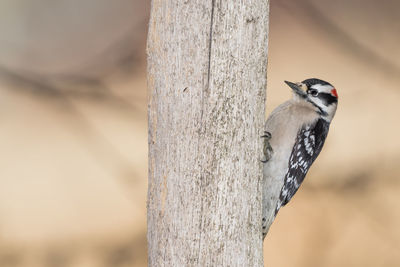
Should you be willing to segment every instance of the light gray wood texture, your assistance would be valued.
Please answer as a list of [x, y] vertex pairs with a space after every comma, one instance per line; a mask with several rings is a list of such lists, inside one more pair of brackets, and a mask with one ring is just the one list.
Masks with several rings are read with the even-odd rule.
[[262, 139], [265, 111], [269, 2], [265, 0], [235, 1], [191, 1], [153, 0], [152, 4], [147, 46], [148, 56], [149, 175], [148, 179], [148, 236], [149, 266], [262, 266], [261, 204], [262, 196]]

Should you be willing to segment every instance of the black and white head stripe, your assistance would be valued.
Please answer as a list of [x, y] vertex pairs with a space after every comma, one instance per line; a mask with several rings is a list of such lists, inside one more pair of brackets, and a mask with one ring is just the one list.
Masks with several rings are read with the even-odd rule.
[[323, 100], [323, 102], [327, 105], [331, 104], [332, 103], [337, 103], [337, 93], [335, 88], [329, 83], [325, 81], [312, 78], [314, 79], [308, 79], [303, 81], [302, 83], [306, 85], [308, 94], [314, 95], [313, 92], [315, 92], [315, 96]]
[[338, 100], [337, 97], [336, 97], [330, 93], [320, 92], [318, 95], [318, 97], [325, 106], [328, 106], [334, 103], [337, 103]]
[[283, 185], [275, 212], [275, 215], [282, 206], [286, 205], [297, 191], [304, 179], [310, 167], [321, 151], [329, 130], [329, 122], [320, 118], [318, 121], [311, 125], [306, 125], [298, 132], [296, 140], [289, 159], [288, 170], [285, 176]]
[[333, 117], [335, 113], [338, 100], [336, 89], [329, 83], [325, 81], [318, 79], [312, 78], [314, 79], [308, 79], [303, 81], [302, 84], [306, 85], [307, 89], [306, 88], [307, 98], [306, 96], [307, 101], [311, 103], [318, 108], [319, 112], [326, 120], [330, 121]]

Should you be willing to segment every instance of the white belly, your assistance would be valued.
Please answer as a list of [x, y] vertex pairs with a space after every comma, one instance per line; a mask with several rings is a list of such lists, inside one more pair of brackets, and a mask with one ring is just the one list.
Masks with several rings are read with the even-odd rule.
[[[272, 113], [268, 119], [265, 126], [265, 130], [271, 133], [270, 144], [273, 150], [272, 156], [268, 162], [263, 166], [263, 218], [267, 218], [265, 222], [268, 228], [274, 219], [275, 215], [275, 211], [281, 190], [288, 167], [289, 158], [299, 130], [303, 126], [304, 122], [312, 123], [319, 118], [313, 110], [303, 106], [293, 105], [293, 102], [289, 101], [276, 108]], [[298, 121], [299, 113], [302, 113], [302, 117], [306, 120]]]

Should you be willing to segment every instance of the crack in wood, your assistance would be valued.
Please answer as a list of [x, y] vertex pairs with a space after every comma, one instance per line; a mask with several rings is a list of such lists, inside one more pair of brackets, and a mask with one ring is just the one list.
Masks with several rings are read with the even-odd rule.
[[213, 30], [214, 14], [215, 0], [212, 0], [211, 15], [210, 31], [209, 36], [209, 46], [208, 65], [207, 82], [207, 90], [209, 89], [210, 83], [210, 76], [211, 64], [212, 46], [212, 36]]
[[[212, 47], [212, 37], [214, 18], [214, 14], [215, 0], [212, 0], [211, 13], [210, 31], [209, 35], [208, 60], [207, 85], [205, 89], [205, 90], [209, 90], [210, 84], [211, 61]], [[198, 253], [197, 260], [198, 264], [200, 262], [202, 233], [203, 221], [203, 210], [204, 202], [202, 198], [201, 200], [200, 217], [199, 234], [199, 238]], [[203, 125], [204, 100], [204, 93], [202, 96], [201, 124], [201, 127], [199, 133], [200, 135], [205, 133], [205, 131], [202, 131]], [[200, 182], [200, 196], [202, 197], [203, 192], [202, 191], [204, 185], [203, 180], [204, 182], [204, 178], [202, 175]], [[197, 149], [200, 149], [199, 145]]]

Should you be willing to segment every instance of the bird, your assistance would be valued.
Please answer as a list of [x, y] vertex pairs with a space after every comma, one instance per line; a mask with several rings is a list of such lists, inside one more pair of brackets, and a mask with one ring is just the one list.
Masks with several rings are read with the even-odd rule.
[[325, 81], [316, 78], [312, 78], [296, 83], [284, 81], [293, 90], [293, 97], [280, 105], [272, 111], [265, 123], [264, 141], [263, 176], [262, 190], [263, 195], [262, 200], [262, 233], [264, 239], [268, 231], [279, 210], [290, 201], [299, 188], [311, 166], [320, 153], [323, 146], [329, 130], [331, 122], [336, 112], [338, 101], [338, 96], [336, 88], [331, 84]]

